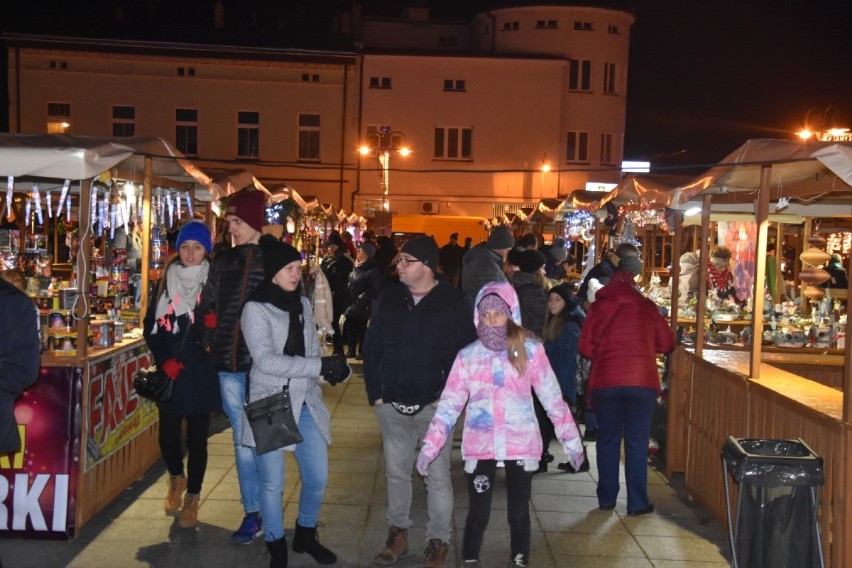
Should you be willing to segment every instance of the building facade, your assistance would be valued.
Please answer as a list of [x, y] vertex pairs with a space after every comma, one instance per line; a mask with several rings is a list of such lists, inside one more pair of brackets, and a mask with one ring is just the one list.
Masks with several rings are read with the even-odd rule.
[[608, 9], [544, 6], [502, 9], [480, 14], [468, 22], [431, 22], [423, 9], [410, 10], [402, 20], [382, 20], [354, 17], [358, 42], [352, 52], [233, 47], [7, 35], [10, 131], [24, 133], [62, 132], [98, 136], [160, 136], [173, 143], [210, 175], [234, 169], [250, 169], [268, 188], [286, 183], [300, 193], [370, 217], [383, 208], [394, 213], [492, 216], [542, 199], [560, 198], [590, 182], [618, 182], [623, 148], [631, 13]]

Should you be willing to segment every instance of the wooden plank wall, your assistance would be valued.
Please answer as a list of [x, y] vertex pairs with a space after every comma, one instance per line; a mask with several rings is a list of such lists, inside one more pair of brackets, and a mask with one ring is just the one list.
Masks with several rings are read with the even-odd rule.
[[148, 468], [160, 458], [160, 452], [158, 440], [159, 422], [157, 421], [126, 444], [111, 454], [88, 472], [84, 472], [85, 456], [81, 458], [80, 474], [78, 478], [76, 526], [77, 531], [97, 513], [146, 472]]
[[747, 379], [741, 375], [721, 369], [708, 362], [694, 357], [690, 388], [687, 433], [688, 446], [685, 481], [687, 490], [722, 526], [726, 526], [726, 512], [723, 470], [721, 458], [721, 449], [728, 436], [742, 437], [747, 436], [748, 410], [747, 399]]
[[[803, 439], [824, 460], [826, 484], [820, 489], [821, 507], [818, 514], [827, 568], [852, 566], [852, 504], [844, 496], [851, 489], [849, 471], [852, 467], [847, 458], [852, 449], [852, 426], [781, 394], [769, 387], [768, 380], [750, 380], [742, 374], [720, 368], [688, 352], [679, 355], [671, 380], [677, 393], [670, 395], [669, 413], [683, 415], [686, 443], [680, 456], [674, 455], [677, 447], [670, 445], [666, 463], [684, 463], [687, 492], [722, 526], [727, 528], [724, 488], [724, 471], [719, 454], [727, 436], [774, 439]], [[732, 503], [736, 502], [737, 486], [731, 479]]]
[[669, 376], [667, 410], [667, 428], [665, 470], [667, 476], [684, 472], [686, 468], [687, 442], [687, 414], [688, 404], [687, 399], [694, 360], [682, 346], [678, 346], [670, 356], [669, 363]]

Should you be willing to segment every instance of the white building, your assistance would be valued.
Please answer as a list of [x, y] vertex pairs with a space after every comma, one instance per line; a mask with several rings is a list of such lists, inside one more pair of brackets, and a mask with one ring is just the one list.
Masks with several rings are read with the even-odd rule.
[[[353, 19], [360, 43], [353, 52], [311, 51], [4, 35], [9, 54], [10, 130], [16, 132], [66, 131], [84, 135], [161, 136], [173, 142], [207, 170], [250, 169], [268, 186], [287, 183], [301, 193], [369, 216], [385, 204], [391, 212], [488, 216], [545, 198], [563, 197], [590, 182], [616, 182], [620, 177], [625, 120], [629, 35], [634, 16], [626, 12], [598, 8], [544, 6], [502, 9], [480, 14], [468, 23], [430, 21], [422, 9], [409, 10], [406, 20]], [[389, 127], [386, 197], [376, 127]], [[405, 158], [396, 152], [402, 137], [413, 153]], [[361, 157], [356, 150], [363, 142], [373, 145], [373, 153]]]

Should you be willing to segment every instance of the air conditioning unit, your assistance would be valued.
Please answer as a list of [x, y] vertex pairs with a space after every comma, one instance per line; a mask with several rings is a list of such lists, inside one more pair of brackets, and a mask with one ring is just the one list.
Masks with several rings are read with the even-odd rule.
[[420, 210], [421, 214], [439, 214], [439, 201], [422, 201], [421, 203]]

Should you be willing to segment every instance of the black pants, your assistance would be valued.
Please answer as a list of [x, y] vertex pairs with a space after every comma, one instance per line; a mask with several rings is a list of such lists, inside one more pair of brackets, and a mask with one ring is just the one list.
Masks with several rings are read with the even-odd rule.
[[548, 451], [550, 442], [556, 438], [554, 427], [543, 406], [534, 392], [533, 393], [534, 411], [538, 422], [543, 445], [542, 454], [542, 459]]
[[333, 310], [332, 328], [334, 332], [332, 337], [333, 349], [333, 354], [344, 354], [344, 340], [340, 325], [340, 319], [343, 311]]
[[347, 317], [344, 327], [346, 332], [348, 347], [348, 351], [354, 354], [357, 352], [363, 354], [363, 344], [367, 327], [367, 321], [354, 317]]
[[[485, 531], [489, 523], [496, 471], [497, 460], [479, 460], [473, 474], [467, 474], [467, 482], [469, 498], [469, 510], [464, 530], [462, 556], [464, 561], [478, 559]], [[524, 471], [523, 461], [505, 461], [505, 470], [507, 497], [507, 516], [510, 532], [511, 554], [513, 558], [518, 554], [523, 554], [525, 558], [529, 558], [531, 524], [529, 510], [531, 491], [532, 472]]]
[[176, 476], [183, 475], [184, 471], [183, 462], [183, 451], [181, 443], [181, 429], [183, 418], [187, 421], [186, 436], [186, 443], [188, 452], [187, 467], [187, 492], [193, 494], [200, 494], [208, 459], [207, 442], [211, 420], [210, 413], [189, 415], [185, 416], [160, 410], [160, 419], [159, 443], [162, 455], [170, 475]]

